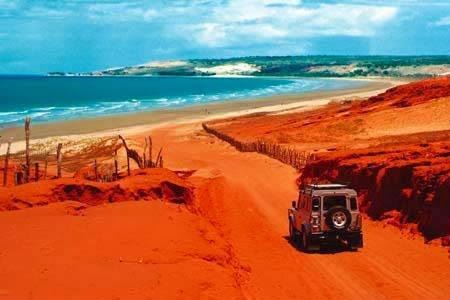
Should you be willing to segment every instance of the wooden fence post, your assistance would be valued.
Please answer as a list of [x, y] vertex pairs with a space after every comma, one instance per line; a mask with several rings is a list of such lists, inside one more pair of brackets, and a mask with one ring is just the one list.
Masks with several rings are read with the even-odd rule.
[[27, 117], [25, 119], [25, 139], [26, 143], [25, 156], [26, 164], [25, 177], [26, 182], [29, 182], [31, 165], [30, 160], [29, 146], [30, 134], [30, 128], [31, 118]]
[[62, 149], [62, 143], [59, 143], [57, 147], [57, 178], [61, 178], [61, 171], [62, 155], [61, 151]]
[[117, 150], [116, 148], [114, 155], [114, 163], [115, 173], [115, 177], [117, 180], [119, 176], [118, 165], [117, 154]]
[[149, 167], [147, 165], [147, 161], [146, 154], [147, 148], [148, 146], [147, 137], [143, 137], [145, 138], [145, 145], [143, 151], [143, 167], [145, 168]]
[[152, 158], [152, 140], [151, 136], [148, 136], [149, 144], [149, 158], [148, 156], [149, 162], [149, 166], [150, 168], [153, 167]]
[[127, 144], [124, 138], [120, 135], [119, 136], [119, 137], [122, 141], [122, 143], [126, 150], [127, 156], [128, 172], [130, 176], [130, 164], [129, 159], [132, 158], [136, 163], [140, 169], [143, 169], [143, 164], [142, 159], [138, 153], [138, 152], [132, 149], [128, 148]]
[[161, 147], [158, 153], [155, 163], [155, 167], [158, 167], [158, 165], [161, 155], [161, 151], [162, 153], [163, 148]]
[[130, 166], [130, 158], [128, 154], [128, 150], [127, 153], [127, 173], [129, 177], [131, 175]]
[[35, 164], [35, 180], [36, 182], [39, 181], [39, 164], [37, 161]]
[[49, 154], [47, 151], [45, 154], [44, 172], [43, 179], [46, 180], [47, 178], [48, 161], [48, 159]]
[[4, 165], [3, 180], [3, 186], [5, 186], [7, 185], [8, 169], [9, 162], [10, 150], [12, 139], [9, 139], [7, 146], [7, 150], [6, 152]]
[[21, 185], [23, 182], [23, 172], [19, 171], [18, 170], [15, 174], [15, 185]]

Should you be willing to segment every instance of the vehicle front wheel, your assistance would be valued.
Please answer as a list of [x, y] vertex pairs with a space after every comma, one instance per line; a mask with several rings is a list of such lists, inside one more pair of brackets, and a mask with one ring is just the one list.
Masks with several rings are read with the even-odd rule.
[[292, 244], [296, 244], [297, 243], [297, 239], [298, 235], [295, 229], [291, 220], [289, 220], [289, 237], [290, 241]]

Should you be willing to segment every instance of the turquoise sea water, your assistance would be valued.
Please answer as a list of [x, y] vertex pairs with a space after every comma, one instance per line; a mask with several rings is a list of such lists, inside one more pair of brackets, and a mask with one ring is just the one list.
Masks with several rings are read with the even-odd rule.
[[102, 115], [120, 114], [148, 110], [164, 109], [225, 100], [229, 101], [273, 95], [355, 87], [362, 84], [356, 81], [325, 79], [309, 79], [257, 78], [253, 77], [237, 78], [199, 77], [58, 77], [36, 76], [0, 76], [0, 123], [2, 127], [14, 126], [20, 124], [26, 116], [30, 116], [34, 123], [91, 117]]

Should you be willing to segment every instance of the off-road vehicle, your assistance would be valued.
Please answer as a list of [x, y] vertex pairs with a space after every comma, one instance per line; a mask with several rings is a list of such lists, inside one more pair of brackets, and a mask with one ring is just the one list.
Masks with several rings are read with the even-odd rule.
[[300, 244], [305, 251], [319, 250], [321, 245], [325, 243], [329, 243], [338, 241], [346, 243], [349, 248], [354, 250], [363, 247], [362, 220], [358, 207], [356, 191], [341, 184], [314, 184], [307, 185], [300, 189], [299, 196], [297, 201], [292, 201], [292, 207], [288, 209], [289, 232], [290, 240], [295, 244]]

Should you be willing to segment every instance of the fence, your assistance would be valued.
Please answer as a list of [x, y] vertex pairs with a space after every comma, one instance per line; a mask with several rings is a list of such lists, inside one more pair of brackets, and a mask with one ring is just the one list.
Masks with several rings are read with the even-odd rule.
[[266, 155], [277, 160], [281, 162], [290, 165], [298, 170], [302, 170], [312, 156], [308, 153], [304, 151], [300, 151], [296, 150], [291, 147], [287, 147], [279, 144], [267, 142], [259, 140], [254, 142], [242, 142], [232, 137], [209, 126], [205, 123], [203, 123], [202, 126], [207, 133], [211, 134], [235, 147], [238, 151], [245, 152], [255, 152]]
[[[70, 165], [75, 166], [75, 176], [81, 176], [86, 179], [107, 182], [118, 180], [120, 169], [117, 152], [120, 148], [124, 147], [126, 151], [127, 167], [127, 174], [131, 175], [130, 159], [136, 162], [137, 166], [141, 169], [148, 168], [162, 168], [164, 163], [162, 149], [161, 147], [155, 161], [152, 157], [152, 140], [150, 136], [145, 138], [145, 146], [142, 156], [135, 150], [128, 147], [125, 139], [121, 136], [114, 138], [109, 137], [80, 149], [76, 147], [64, 153], [62, 142], [58, 142], [53, 151], [48, 150], [50, 147], [39, 145], [34, 149], [30, 146], [31, 118], [25, 118], [25, 131], [26, 135], [25, 144], [25, 150], [13, 153], [10, 152], [12, 140], [10, 138], [6, 144], [7, 149], [5, 154], [0, 156], [0, 163], [2, 163], [0, 175], [2, 179], [3, 186], [12, 185], [18, 185], [42, 179], [55, 178], [61, 178], [63, 159], [66, 161], [66, 169], [70, 169]], [[53, 176], [47, 176], [50, 162], [55, 168]], [[81, 159], [86, 160], [92, 160], [92, 162], [82, 165]], [[117, 145], [120, 138], [122, 145]], [[3, 145], [0, 140], [0, 147]]]
[[[25, 183], [33, 181], [38, 181], [41, 179], [46, 179], [53, 176], [47, 176], [48, 166], [54, 162], [56, 164], [56, 168], [60, 173], [61, 167], [61, 162], [58, 158], [58, 154], [61, 158], [61, 150], [62, 144], [59, 144], [52, 153], [50, 150], [40, 149], [41, 150], [32, 149], [27, 145], [25, 150], [12, 153], [10, 153], [11, 139], [7, 143], [7, 149], [5, 154], [0, 156], [0, 162], [2, 170], [3, 184], [5, 187], [8, 182], [8, 177], [12, 178], [15, 185], [19, 185]], [[12, 176], [9, 175], [11, 171]], [[61, 177], [59, 173], [58, 177]]]

